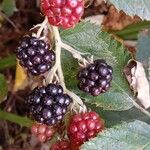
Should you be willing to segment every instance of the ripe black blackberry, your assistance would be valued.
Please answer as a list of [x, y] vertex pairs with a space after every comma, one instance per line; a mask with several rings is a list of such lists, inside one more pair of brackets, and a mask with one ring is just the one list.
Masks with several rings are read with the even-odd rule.
[[28, 72], [29, 72], [33, 75], [39, 75], [44, 73], [49, 70], [52, 66], [53, 61], [55, 61], [55, 54], [54, 52], [49, 50], [50, 49], [50, 45], [44, 42], [44, 41], [34, 37], [27, 36], [25, 37], [24, 37], [20, 44], [20, 46], [15, 50], [17, 58], [19, 59], [19, 63], [24, 67], [26, 68]]
[[30, 108], [30, 111], [33, 116], [34, 119], [38, 122], [43, 123], [47, 125], [54, 125], [63, 119], [63, 118], [67, 111], [68, 106], [69, 106], [72, 101], [72, 100], [68, 95], [63, 93], [63, 89], [60, 85], [52, 84], [47, 85], [49, 86], [43, 87], [38, 87], [34, 89], [27, 99], [27, 103]]
[[77, 77], [78, 77], [79, 83], [79, 89], [85, 92], [89, 93], [94, 96], [97, 96], [101, 94], [101, 93], [105, 93], [110, 88], [110, 84], [112, 79], [113, 68], [106, 63], [105, 60], [99, 59], [97, 60], [95, 60], [94, 63], [91, 64], [87, 66], [87, 67], [80, 70]]

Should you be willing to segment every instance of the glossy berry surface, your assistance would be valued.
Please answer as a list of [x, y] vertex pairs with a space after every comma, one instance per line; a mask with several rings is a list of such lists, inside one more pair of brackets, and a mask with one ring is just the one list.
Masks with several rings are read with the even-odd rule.
[[17, 58], [19, 59], [19, 63], [24, 67], [26, 68], [28, 72], [29, 72], [33, 75], [39, 75], [44, 73], [49, 70], [52, 66], [54, 61], [55, 61], [55, 54], [54, 52], [49, 50], [50, 46], [50, 45], [44, 42], [44, 41], [34, 37], [27, 36], [25, 37], [24, 37], [19, 46], [15, 51], [16, 53]]
[[95, 137], [98, 133], [104, 129], [104, 125], [103, 121], [99, 116], [97, 113], [92, 111], [93, 112], [87, 112], [80, 114], [78, 114], [74, 115], [68, 127], [68, 135], [72, 146], [74, 147], [82, 145], [83, 143], [87, 141], [91, 138]]
[[50, 150], [61, 150], [59, 149], [64, 150], [71, 150], [69, 141], [68, 141], [64, 139], [65, 140], [62, 140], [58, 141], [51, 146]]
[[63, 93], [63, 89], [60, 85], [54, 84], [50, 84], [45, 87], [38, 87], [34, 89], [28, 97], [27, 99], [27, 103], [30, 109], [30, 111], [34, 119], [38, 122], [43, 123], [47, 125], [54, 125], [61, 121], [62, 121], [63, 118], [67, 111], [68, 106], [69, 106], [72, 101], [72, 100], [68, 95]]
[[87, 67], [80, 70], [77, 76], [77, 77], [79, 81], [79, 89], [87, 93], [89, 93], [93, 96], [97, 96], [108, 91], [111, 85], [112, 77], [113, 70], [111, 66], [108, 65], [105, 61], [106, 60], [98, 59], [100, 60], [95, 60], [93, 64], [88, 65]]
[[48, 17], [49, 23], [55, 26], [58, 26], [64, 28], [69, 28], [74, 27], [76, 23], [78, 23], [82, 16], [84, 11], [84, 4], [83, 0], [41, 0], [41, 8], [45, 16], [46, 15]]
[[46, 142], [48, 140], [52, 139], [52, 137], [53, 137], [55, 133], [55, 129], [53, 127], [49, 127], [44, 124], [33, 124], [31, 128], [31, 133], [37, 137], [40, 142]]

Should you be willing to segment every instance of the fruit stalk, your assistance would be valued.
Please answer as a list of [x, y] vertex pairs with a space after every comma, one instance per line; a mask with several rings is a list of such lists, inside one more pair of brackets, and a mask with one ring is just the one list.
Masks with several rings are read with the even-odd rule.
[[64, 77], [61, 64], [61, 51], [62, 47], [61, 43], [62, 45], [61, 39], [58, 28], [53, 26], [52, 25], [52, 30], [54, 35], [55, 41], [55, 47], [56, 61], [54, 66], [50, 72], [49, 72], [47, 77], [46, 79], [46, 83], [51, 83], [56, 72], [56, 71], [58, 72], [58, 76], [60, 81], [60, 83], [67, 95], [68, 94], [73, 100], [73, 106], [76, 106], [79, 110], [82, 106], [83, 109], [85, 109], [85, 107], [80, 97], [79, 97], [74, 93], [70, 91], [67, 89], [64, 81]]
[[41, 24], [39, 29], [36, 35], [37, 38], [40, 38], [41, 34], [43, 30], [46, 26], [46, 25], [48, 22], [48, 20], [46, 16], [45, 19]]
[[70, 46], [62, 42], [61, 43], [61, 47], [63, 48], [72, 54], [73, 57], [77, 59], [81, 62], [83, 62], [84, 61], [82, 55], [86, 55], [89, 53], [83, 53], [76, 50]]

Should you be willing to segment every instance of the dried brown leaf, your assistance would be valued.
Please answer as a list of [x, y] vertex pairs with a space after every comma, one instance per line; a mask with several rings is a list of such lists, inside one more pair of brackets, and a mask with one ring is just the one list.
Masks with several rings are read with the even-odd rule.
[[146, 74], [143, 66], [142, 63], [139, 62], [134, 60], [130, 60], [126, 67], [125, 68], [124, 72], [128, 81], [129, 82], [131, 87], [134, 91], [135, 95], [137, 92], [137, 98], [140, 102], [146, 109], [150, 107], [150, 87], [147, 77], [146, 79]]
[[136, 16], [132, 17], [127, 15], [122, 11], [118, 11], [113, 5], [111, 6], [110, 7], [108, 13], [104, 18], [103, 24], [106, 29], [109, 30], [120, 30], [131, 24], [138, 22], [141, 20], [140, 18]]
[[104, 15], [95, 15], [93, 16], [92, 16], [85, 18], [85, 21], [91, 21], [89, 22], [93, 23], [97, 25], [101, 25], [103, 21]]

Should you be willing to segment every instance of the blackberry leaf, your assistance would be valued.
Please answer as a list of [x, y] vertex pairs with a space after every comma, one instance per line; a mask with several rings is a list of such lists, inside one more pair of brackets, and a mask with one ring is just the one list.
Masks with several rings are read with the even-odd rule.
[[119, 125], [113, 128], [111, 128], [101, 133], [95, 138], [84, 144], [81, 148], [81, 150], [100, 150], [98, 149], [109, 150], [107, 149], [115, 150], [119, 149], [120, 150], [140, 150], [138, 149], [149, 150], [150, 148], [150, 125], [140, 121], [136, 121], [129, 123], [125, 123], [121, 125]]
[[[99, 114], [105, 121], [105, 126], [108, 128], [115, 126], [113, 125], [118, 125], [124, 122], [130, 122], [136, 120], [134, 119], [138, 120], [143, 121], [149, 124], [150, 124], [150, 120], [148, 116], [144, 114], [138, 109], [134, 107], [132, 109], [124, 111], [118, 111], [104, 110], [100, 108], [95, 106], [96, 105], [92, 105], [88, 103], [88, 104], [85, 105], [89, 108], [90, 108]], [[147, 110], [150, 111], [150, 109]]]
[[147, 78], [148, 76], [149, 78], [148, 77], [149, 81], [150, 82], [149, 72], [150, 68], [149, 61], [150, 63], [150, 48], [149, 50], [150, 37], [149, 30], [145, 31], [144, 31], [139, 34], [137, 47], [137, 51], [136, 56], [137, 60], [143, 63], [145, 70], [147, 74]]
[[101, 58], [106, 60], [107, 63], [112, 66], [114, 71], [113, 73], [113, 77], [112, 84], [110, 90], [106, 93], [94, 98], [78, 90], [77, 83], [76, 74], [78, 71], [79, 66], [78, 65], [77, 61], [75, 59], [71, 58], [72, 56], [65, 51], [61, 51], [63, 52], [62, 57], [63, 67], [65, 78], [65, 79], [67, 86], [87, 102], [92, 104], [96, 104], [97, 106], [102, 107], [106, 110], [120, 110], [118, 111], [127, 110], [134, 106], [133, 105], [132, 101], [134, 100], [132, 93], [123, 73], [123, 70], [129, 59], [131, 58], [127, 50], [118, 42], [111, 37], [108, 33], [101, 31], [100, 27], [95, 25], [88, 22], [83, 22], [79, 24], [73, 29], [69, 30], [61, 31], [61, 37], [64, 43], [65, 43], [71, 46], [80, 52], [89, 53], [89, 55], [93, 55], [95, 60], [96, 59]]

